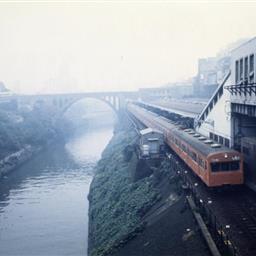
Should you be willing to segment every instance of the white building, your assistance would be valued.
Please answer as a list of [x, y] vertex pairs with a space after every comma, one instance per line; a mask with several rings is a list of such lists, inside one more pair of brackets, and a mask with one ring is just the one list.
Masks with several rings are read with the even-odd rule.
[[215, 141], [228, 147], [232, 146], [231, 129], [231, 124], [230, 101], [230, 93], [226, 90], [224, 90], [224, 85], [230, 83], [230, 73], [228, 73], [216, 90], [212, 97], [202, 112], [199, 116], [196, 121], [195, 128], [201, 134], [214, 140]]
[[231, 51], [231, 61], [230, 72], [226, 77], [220, 86], [219, 86], [203, 111], [196, 120], [195, 127], [198, 132], [218, 142], [227, 146], [232, 147], [240, 151], [244, 154], [245, 164], [245, 176], [246, 182], [256, 189], [256, 164], [255, 160], [256, 138], [256, 54], [256, 37], [255, 37]]
[[256, 94], [255, 77], [256, 38], [252, 39], [231, 51], [231, 62], [230, 73], [224, 78], [223, 82], [219, 85], [214, 94], [203, 111], [198, 118], [196, 122], [196, 128], [198, 131], [206, 136], [210, 137], [222, 144], [239, 149], [241, 137], [246, 136], [256, 136], [256, 129], [254, 117], [256, 117]]

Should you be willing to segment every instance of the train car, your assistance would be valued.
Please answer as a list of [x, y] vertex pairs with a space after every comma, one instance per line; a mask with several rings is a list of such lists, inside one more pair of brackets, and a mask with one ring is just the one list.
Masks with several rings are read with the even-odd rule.
[[183, 130], [171, 121], [152, 112], [130, 103], [127, 106], [127, 110], [146, 126], [162, 131], [166, 142], [191, 169], [208, 187], [218, 187], [226, 185], [236, 185], [243, 184], [243, 161], [241, 153], [227, 147], [217, 144], [195, 132], [191, 129], [187, 129]]

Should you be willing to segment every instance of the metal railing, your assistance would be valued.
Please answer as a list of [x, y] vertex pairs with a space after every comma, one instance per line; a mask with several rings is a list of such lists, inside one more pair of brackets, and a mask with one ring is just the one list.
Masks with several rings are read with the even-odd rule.
[[251, 96], [252, 95], [256, 95], [256, 83], [249, 83], [247, 84], [243, 84], [233, 85], [225, 86], [224, 88], [228, 90], [231, 94], [232, 95], [237, 95], [241, 96], [242, 95], [246, 96], [247, 95]]

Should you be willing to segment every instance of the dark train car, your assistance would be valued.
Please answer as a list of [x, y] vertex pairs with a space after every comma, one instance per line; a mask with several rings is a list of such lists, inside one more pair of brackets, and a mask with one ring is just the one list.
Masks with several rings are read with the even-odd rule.
[[196, 133], [191, 129], [182, 130], [171, 121], [152, 112], [130, 103], [127, 106], [128, 111], [134, 115], [134, 116], [148, 127], [157, 129], [163, 132], [166, 142], [193, 171], [208, 187], [216, 187], [226, 185], [234, 185], [243, 184], [243, 161], [241, 153], [221, 145], [212, 143], [210, 140]]

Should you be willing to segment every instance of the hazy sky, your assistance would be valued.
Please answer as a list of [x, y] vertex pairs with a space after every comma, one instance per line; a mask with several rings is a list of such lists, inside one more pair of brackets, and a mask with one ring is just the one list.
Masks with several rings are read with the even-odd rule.
[[142, 87], [155, 86], [177, 81], [195, 75], [197, 71], [197, 59], [201, 57], [213, 56], [227, 44], [244, 37], [248, 38], [256, 36], [256, 3], [189, 3], [177, 4], [179, 3], [145, 1], [137, 2], [133, 1], [119, 2], [115, 1], [105, 2], [97, 2], [58, 3], [28, 3], [0, 3], [0, 78], [9, 88], [18, 92], [56, 92], [114, 90], [132, 90]]

